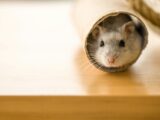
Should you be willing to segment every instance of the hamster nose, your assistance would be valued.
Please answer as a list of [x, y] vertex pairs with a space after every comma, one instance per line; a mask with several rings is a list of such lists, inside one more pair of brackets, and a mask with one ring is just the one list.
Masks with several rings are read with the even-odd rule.
[[107, 59], [109, 64], [114, 64], [115, 62], [115, 58], [114, 57], [110, 57]]

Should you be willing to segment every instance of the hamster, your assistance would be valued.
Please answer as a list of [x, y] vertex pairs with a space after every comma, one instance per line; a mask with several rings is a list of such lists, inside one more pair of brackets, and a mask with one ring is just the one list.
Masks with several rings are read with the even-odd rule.
[[122, 26], [122, 25], [130, 21], [132, 21], [132, 17], [130, 17], [130, 16], [123, 13], [122, 13], [120, 14], [119, 14], [115, 16], [111, 16], [109, 17], [101, 23], [100, 22], [100, 26], [102, 26], [108, 29], [108, 31], [118, 30], [116, 29]]
[[101, 24], [96, 27], [92, 33], [93, 43], [89, 42], [87, 46], [88, 46], [89, 50], [90, 56], [95, 63], [98, 63], [99, 66], [97, 67], [102, 67], [107, 69], [110, 73], [111, 72], [123, 71], [128, 68], [128, 66], [135, 62], [138, 58], [141, 53], [142, 49], [142, 46], [143, 42], [142, 37], [137, 29], [138, 28], [134, 21], [130, 20], [124, 22], [119, 22], [119, 24], [115, 25], [113, 22], [114, 26], [115, 27], [107, 27], [111, 25], [101, 26]]

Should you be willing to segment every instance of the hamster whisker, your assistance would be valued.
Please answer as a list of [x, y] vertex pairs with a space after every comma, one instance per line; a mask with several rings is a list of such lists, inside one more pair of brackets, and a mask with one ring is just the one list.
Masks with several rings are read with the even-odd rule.
[[91, 60], [95, 60], [94, 61], [96, 60], [94, 56], [90, 56]]
[[80, 67], [84, 68], [87, 64], [88, 65], [89, 62], [83, 61], [81, 61], [80, 66]]
[[90, 58], [94, 60], [97, 60], [96, 57], [91, 55]]
[[[95, 67], [96, 65], [98, 69], [101, 69], [102, 67], [94, 61], [92, 62]], [[93, 66], [92, 65], [92, 67], [93, 67]]]
[[96, 64], [94, 65], [98, 65], [101, 69], [101, 65], [97, 64], [96, 60], [97, 62], [98, 60], [95, 56], [91, 56], [92, 60], [90, 60]]
[[97, 62], [95, 60], [91, 59], [90, 61], [94, 64], [92, 65], [97, 65]]
[[90, 62], [89, 64], [91, 67], [91, 69], [92, 67], [91, 72], [95, 69], [94, 65], [95, 66], [98, 64], [93, 60], [91, 58], [92, 65]]
[[98, 65], [98, 69], [102, 69], [102, 66]]
[[87, 65], [83, 68], [84, 70], [85, 71], [89, 71], [87, 70], [91, 68], [91, 64], [89, 63], [90, 64], [85, 64]]

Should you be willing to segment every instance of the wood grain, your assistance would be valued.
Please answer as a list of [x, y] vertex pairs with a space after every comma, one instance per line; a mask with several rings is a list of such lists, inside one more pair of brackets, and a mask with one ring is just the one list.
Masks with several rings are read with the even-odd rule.
[[85, 97], [75, 96], [77, 97], [71, 96], [70, 97], [64, 96], [55, 96], [53, 97], [49, 96], [41, 97], [43, 96], [32, 97], [34, 96], [26, 97], [9, 97], [5, 96], [7, 97], [1, 97], [0, 100], [0, 119], [5, 120], [22, 120], [20, 119], [26, 120], [30, 119], [31, 120], [64, 120], [95, 120], [99, 119], [104, 120], [108, 119], [113, 120], [151, 120], [151, 119], [155, 120], [160, 119], [160, 102], [159, 104], [160, 97], [153, 97], [155, 96], [149, 97], [107, 97], [103, 96], [99, 97], [93, 96]]

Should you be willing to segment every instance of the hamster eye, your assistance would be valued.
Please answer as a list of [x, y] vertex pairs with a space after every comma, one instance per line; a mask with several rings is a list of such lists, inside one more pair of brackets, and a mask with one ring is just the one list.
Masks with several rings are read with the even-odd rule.
[[125, 43], [124, 40], [120, 40], [119, 45], [119, 47], [125, 47]]
[[105, 41], [101, 40], [100, 45], [100, 47], [103, 47], [104, 46], [104, 42]]

